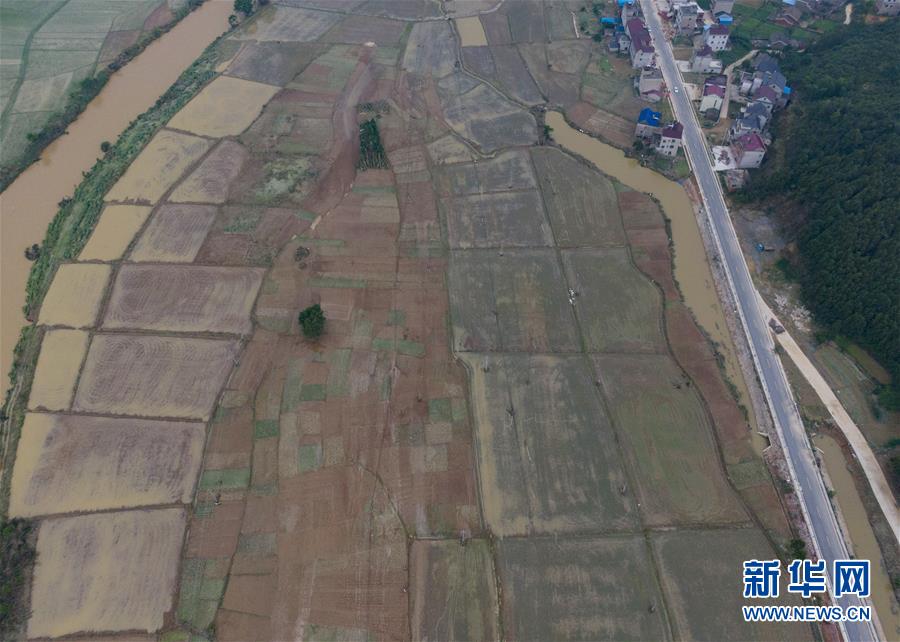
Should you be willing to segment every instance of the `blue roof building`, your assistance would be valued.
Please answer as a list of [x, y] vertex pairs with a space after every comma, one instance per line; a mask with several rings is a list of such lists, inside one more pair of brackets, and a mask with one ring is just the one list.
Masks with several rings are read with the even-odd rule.
[[717, 14], [716, 18], [719, 24], [726, 25], [730, 25], [734, 22], [733, 18], [730, 14], [726, 13]]
[[654, 111], [648, 107], [644, 108], [639, 114], [638, 123], [654, 127], [659, 127], [661, 124], [661, 113]]

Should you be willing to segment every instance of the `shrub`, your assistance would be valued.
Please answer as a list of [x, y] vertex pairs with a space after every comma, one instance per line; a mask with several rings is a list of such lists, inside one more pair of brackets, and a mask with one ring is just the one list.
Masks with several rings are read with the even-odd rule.
[[317, 338], [323, 333], [325, 324], [325, 318], [324, 313], [319, 304], [315, 304], [303, 310], [299, 316], [299, 322], [304, 336], [308, 338]]

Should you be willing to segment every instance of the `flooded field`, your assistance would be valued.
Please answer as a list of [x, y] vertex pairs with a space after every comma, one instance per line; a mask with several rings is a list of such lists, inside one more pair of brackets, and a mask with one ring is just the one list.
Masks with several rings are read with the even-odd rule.
[[8, 373], [12, 351], [25, 320], [22, 314], [25, 286], [31, 263], [24, 258], [24, 248], [41, 242], [61, 200], [70, 195], [82, 177], [100, 155], [100, 144], [105, 141], [114, 141], [133, 119], [148, 108], [228, 25], [227, 18], [232, 10], [232, 3], [226, 0], [208, 0], [204, 5], [151, 45], [137, 58], [114, 75], [101, 93], [69, 128], [68, 133], [47, 147], [40, 160], [23, 173], [0, 197], [0, 285], [4, 303], [0, 320], [0, 371]]
[[839, 506], [853, 546], [855, 558], [868, 559], [872, 561], [872, 592], [871, 601], [879, 620], [886, 639], [898, 639], [900, 635], [900, 607], [895, 600], [892, 584], [882, 559], [881, 552], [865, 511], [864, 504], [858, 493], [852, 477], [847, 468], [843, 453], [839, 445], [832, 437], [820, 434], [814, 438], [815, 445], [821, 453], [823, 462], [835, 494], [835, 500]]
[[729, 380], [737, 387], [741, 403], [750, 409], [749, 397], [713, 280], [691, 202], [682, 186], [624, 156], [623, 152], [571, 128], [559, 112], [548, 112], [547, 122], [553, 129], [553, 139], [562, 146], [588, 159], [604, 172], [632, 188], [650, 194], [660, 202], [669, 221], [675, 250], [675, 275], [685, 301], [704, 330], [716, 344], [725, 361], [725, 367]]

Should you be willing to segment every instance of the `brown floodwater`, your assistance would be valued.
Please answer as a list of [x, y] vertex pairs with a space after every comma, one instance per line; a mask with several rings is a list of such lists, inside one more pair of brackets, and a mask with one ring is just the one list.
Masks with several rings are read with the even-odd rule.
[[880, 549], [864, 508], [863, 503], [847, 466], [844, 454], [839, 445], [833, 438], [827, 435], [820, 434], [813, 438], [815, 445], [820, 451], [824, 467], [830, 479], [831, 487], [835, 492], [834, 498], [839, 508], [852, 545], [855, 557], [859, 559], [867, 559], [871, 561], [872, 571], [871, 601], [886, 639], [900, 639], [900, 607], [895, 598], [890, 577], [884, 564]]
[[[171, 30], [146, 48], [139, 56], [113, 75], [102, 91], [68, 129], [68, 134], [59, 138], [44, 150], [39, 161], [28, 168], [0, 196], [0, 329], [0, 370], [4, 377], [8, 373], [13, 349], [25, 320], [22, 313], [25, 297], [25, 286], [31, 264], [24, 257], [24, 248], [43, 241], [47, 227], [58, 209], [57, 205], [63, 198], [68, 197], [100, 155], [100, 146], [103, 141], [114, 141], [132, 120], [152, 106], [155, 102], [216, 37], [228, 28], [228, 17], [233, 10], [231, 0], [207, 0], [200, 8], [187, 16]], [[4, 379], [2, 389], [8, 384]]]
[[[640, 165], [636, 160], [626, 157], [622, 151], [570, 127], [560, 112], [547, 112], [546, 122], [553, 130], [553, 139], [563, 147], [574, 152], [595, 164], [601, 171], [633, 189], [650, 194], [659, 201], [670, 224], [674, 248], [674, 273], [686, 303], [703, 329], [717, 345], [724, 359], [726, 372], [730, 380], [737, 388], [741, 402], [750, 410], [749, 396], [714, 283], [692, 204], [684, 188], [678, 183]], [[759, 450], [764, 447], [764, 440], [757, 435], [751, 411], [754, 445]]]

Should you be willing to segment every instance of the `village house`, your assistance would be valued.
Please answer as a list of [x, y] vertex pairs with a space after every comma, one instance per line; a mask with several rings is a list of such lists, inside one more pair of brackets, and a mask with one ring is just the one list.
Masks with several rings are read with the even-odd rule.
[[736, 118], [729, 129], [728, 136], [728, 140], [730, 141], [749, 133], [755, 133], [762, 134], [769, 120], [769, 114], [765, 106], [759, 103], [751, 103], [745, 109], [740, 117]]
[[779, 97], [771, 87], [765, 85], [758, 88], [751, 96], [751, 102], [759, 104], [764, 106], [770, 116], [772, 112], [779, 103]]
[[655, 136], [661, 133], [662, 128], [661, 121], [661, 113], [652, 110], [648, 107], [641, 110], [635, 130], [634, 137], [642, 139], [651, 139]]
[[661, 133], [659, 143], [657, 144], [656, 151], [661, 154], [666, 156], [673, 157], [677, 156], [678, 152], [681, 147], [683, 127], [680, 123], [675, 122], [664, 128]]
[[641, 19], [637, 18], [633, 18], [626, 24], [626, 30], [629, 36], [630, 40], [629, 50], [633, 68], [637, 69], [652, 66], [654, 61], [655, 52], [649, 32]]
[[683, 35], [693, 34], [699, 27], [702, 23], [702, 19], [703, 11], [695, 1], [684, 1], [682, 0], [674, 2], [673, 7], [674, 12], [673, 19], [673, 23], [678, 34]]
[[699, 49], [695, 50], [690, 61], [691, 65], [691, 71], [697, 73], [714, 73], [722, 70], [722, 62], [715, 58], [714, 52], [708, 45], [704, 45]]
[[766, 145], [761, 136], [757, 133], [753, 132], [741, 136], [732, 141], [731, 146], [731, 152], [736, 164], [737, 168], [742, 169], [757, 168], [762, 164], [766, 151]]
[[785, 27], [792, 28], [797, 26], [800, 24], [803, 14], [803, 10], [795, 5], [796, 6], [785, 6], [774, 20], [775, 23]]
[[714, 114], [710, 113], [709, 116], [713, 116], [717, 121], [725, 96], [725, 88], [714, 84], [705, 83], [701, 101], [699, 108], [700, 113], [706, 115], [712, 110]]
[[633, 18], [638, 17], [640, 12], [637, 3], [633, 0], [619, 0], [618, 3], [620, 7], [620, 13], [621, 21], [623, 25]]
[[721, 109], [726, 95], [727, 87], [727, 77], [723, 75], [717, 75], [707, 78], [705, 82], [699, 108], [700, 113], [706, 116], [711, 120], [718, 120]]
[[876, 13], [880, 15], [893, 16], [900, 14], [900, 1], [896, 0], [876, 0], [875, 5]]
[[661, 100], [663, 96], [663, 79], [661, 71], [654, 67], [644, 67], [637, 81], [639, 94], [642, 99], [651, 102], [657, 102]]
[[729, 31], [728, 27], [720, 24], [716, 24], [708, 28], [704, 37], [704, 43], [714, 52], [722, 51], [727, 48], [729, 40]]

